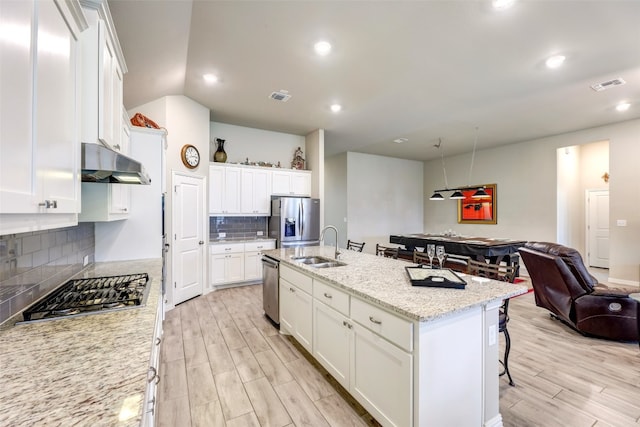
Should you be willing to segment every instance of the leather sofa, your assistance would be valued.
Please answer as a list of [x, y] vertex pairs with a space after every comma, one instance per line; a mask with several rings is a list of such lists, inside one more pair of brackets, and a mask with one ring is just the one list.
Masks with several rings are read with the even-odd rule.
[[627, 296], [634, 290], [611, 288], [598, 282], [588, 271], [579, 252], [574, 249], [559, 244], [544, 242], [528, 242], [518, 250], [531, 279], [534, 290], [536, 305], [547, 309], [555, 316], [576, 330], [586, 335], [622, 341], [635, 341], [639, 340], [638, 321], [638, 302]]

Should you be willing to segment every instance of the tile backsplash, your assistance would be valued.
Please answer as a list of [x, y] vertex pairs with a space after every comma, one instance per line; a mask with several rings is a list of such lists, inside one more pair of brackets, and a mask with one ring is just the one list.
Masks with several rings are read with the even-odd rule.
[[89, 264], [94, 262], [95, 246], [94, 223], [82, 223], [77, 226], [43, 231], [4, 235], [0, 236], [0, 324], [21, 311], [83, 269], [84, 258], [88, 257]]
[[216, 239], [220, 238], [219, 233], [226, 233], [225, 239], [249, 239], [256, 238], [258, 231], [262, 232], [265, 238], [267, 235], [268, 217], [210, 217], [210, 239]]

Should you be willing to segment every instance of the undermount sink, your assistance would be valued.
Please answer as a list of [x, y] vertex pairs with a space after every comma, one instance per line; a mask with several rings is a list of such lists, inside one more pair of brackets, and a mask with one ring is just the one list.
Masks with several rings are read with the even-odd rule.
[[292, 257], [291, 260], [298, 262], [308, 265], [315, 268], [328, 268], [342, 266], [344, 266], [348, 264], [329, 258], [318, 256], [303, 256], [301, 257]]

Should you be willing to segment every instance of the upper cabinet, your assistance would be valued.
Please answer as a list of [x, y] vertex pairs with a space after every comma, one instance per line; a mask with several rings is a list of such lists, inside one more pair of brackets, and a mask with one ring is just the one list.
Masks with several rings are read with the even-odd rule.
[[287, 170], [274, 170], [272, 176], [272, 194], [275, 195], [309, 197], [311, 193], [311, 171]]
[[62, 227], [77, 224], [80, 186], [79, 171], [80, 167], [79, 98], [78, 74], [79, 44], [81, 33], [88, 25], [78, 1], [23, 1], [18, 2], [0, 2], [0, 27], [10, 36], [0, 38], [0, 54], [2, 58], [0, 77], [0, 123], [0, 217], [0, 235], [5, 234]]
[[[82, 184], [82, 208], [78, 218], [78, 222], [107, 222], [128, 219], [130, 211], [131, 199], [131, 184], [114, 184], [86, 182]], [[130, 134], [131, 130], [130, 126], [126, 120], [126, 112], [123, 111], [123, 116], [118, 145], [113, 147], [116, 151], [128, 156], [130, 155]]]
[[240, 212], [240, 195], [242, 171], [240, 167], [231, 167], [214, 165], [210, 165], [209, 172], [210, 181], [209, 186], [209, 214], [236, 214]]
[[227, 165], [213, 162], [210, 166], [209, 181], [209, 215], [248, 216], [269, 216], [271, 207], [271, 195], [278, 195], [310, 197], [311, 193], [311, 171], [286, 170], [233, 164]]
[[241, 182], [241, 212], [248, 215], [266, 216], [270, 215], [271, 177], [271, 171], [267, 169], [249, 168], [243, 168]]
[[[81, 134], [82, 142], [106, 144], [116, 151], [129, 156], [129, 134], [130, 130], [128, 117], [123, 107], [123, 77], [126, 67], [106, 1], [94, 0], [83, 0], [82, 4], [90, 27], [81, 35], [82, 69], [82, 107]], [[102, 222], [127, 219], [130, 212], [130, 184], [82, 183], [82, 209], [78, 221]]]
[[83, 4], [89, 25], [89, 29], [82, 33], [81, 41], [82, 51], [82, 141], [92, 143], [103, 142], [115, 149], [119, 148], [122, 128], [123, 74], [127, 71], [124, 59], [114, 28], [106, 1], [96, 1], [84, 0]]

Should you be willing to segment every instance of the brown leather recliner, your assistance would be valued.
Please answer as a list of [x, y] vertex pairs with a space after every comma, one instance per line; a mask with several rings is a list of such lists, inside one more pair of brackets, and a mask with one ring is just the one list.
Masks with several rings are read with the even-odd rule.
[[533, 284], [536, 305], [545, 308], [573, 328], [587, 335], [616, 340], [629, 341], [637, 341], [639, 336], [637, 317], [638, 313], [638, 303], [627, 296], [634, 291], [611, 288], [599, 283], [595, 277], [588, 273], [581, 256], [576, 250], [559, 244], [543, 242], [528, 242], [519, 251]]

